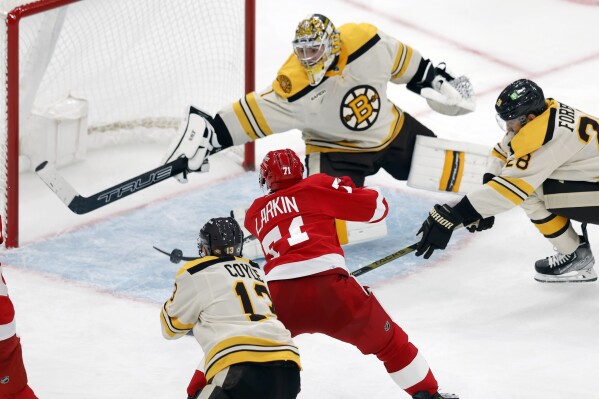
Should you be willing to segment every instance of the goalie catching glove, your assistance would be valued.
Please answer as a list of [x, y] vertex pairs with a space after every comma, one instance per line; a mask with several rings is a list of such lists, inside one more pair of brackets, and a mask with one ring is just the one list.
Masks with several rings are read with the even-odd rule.
[[215, 132], [213, 118], [208, 114], [190, 105], [187, 119], [181, 126], [178, 134], [172, 142], [162, 162], [167, 163], [184, 156], [188, 159], [187, 171], [181, 174], [174, 176], [180, 183], [187, 183], [187, 173], [196, 171], [205, 172], [209, 171], [208, 156], [217, 152], [222, 149]]
[[457, 77], [448, 70], [445, 63], [441, 63], [433, 69], [432, 64], [429, 60], [422, 60], [427, 64], [421, 80], [417, 82], [410, 82], [407, 86], [407, 88], [425, 98], [429, 106], [434, 110], [439, 113], [452, 116], [463, 115], [474, 111], [476, 107], [474, 93], [471, 82], [466, 76], [462, 75]]

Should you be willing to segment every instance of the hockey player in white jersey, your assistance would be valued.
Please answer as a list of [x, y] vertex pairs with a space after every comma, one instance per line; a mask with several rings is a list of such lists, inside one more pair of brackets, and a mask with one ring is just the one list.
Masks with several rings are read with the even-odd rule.
[[[428, 258], [434, 250], [445, 248], [455, 227], [459, 224], [467, 225], [477, 220], [483, 220], [487, 228], [491, 216], [520, 205], [538, 229], [559, 252], [535, 263], [536, 274], [535, 279], [542, 282], [576, 282], [597, 281], [597, 276], [593, 268], [594, 261], [586, 232], [586, 223], [599, 224], [599, 119], [589, 115], [551, 98], [546, 99], [540, 87], [530, 80], [521, 79], [512, 83], [501, 92], [495, 106], [499, 123], [507, 132], [504, 138], [492, 151], [494, 160], [485, 178], [485, 185], [469, 193], [456, 205], [435, 205], [419, 231], [422, 235], [416, 254]], [[582, 235], [577, 234], [571, 224], [571, 219], [582, 223]]]
[[[398, 180], [406, 180], [409, 173], [416, 135], [436, 137], [434, 133], [396, 105], [387, 96], [387, 83], [404, 84], [409, 89], [426, 98], [432, 109], [445, 114], [456, 115], [472, 112], [475, 106], [473, 91], [469, 81], [465, 76], [456, 77], [441, 63], [436, 67], [415, 49], [366, 23], [349, 23], [336, 28], [328, 18], [320, 14], [314, 14], [299, 22], [292, 45], [294, 51], [280, 69], [272, 84], [260, 92], [251, 92], [239, 100], [224, 107], [213, 117], [193, 107], [190, 108], [187, 121], [165, 155], [164, 162], [169, 162], [182, 156], [188, 157], [188, 171], [202, 170], [206, 163], [208, 156], [225, 148], [294, 129], [301, 129], [306, 148], [308, 174], [326, 173], [332, 176], [350, 176], [357, 186], [362, 186], [366, 176], [374, 175], [381, 167]], [[185, 181], [185, 176], [180, 176], [179, 181]]]
[[239, 225], [232, 217], [210, 219], [202, 228], [198, 240], [201, 258], [186, 263], [176, 275], [173, 295], [164, 305], [161, 312], [162, 333], [166, 339], [176, 339], [191, 331], [203, 349], [205, 356], [201, 369], [196, 372], [188, 390], [189, 398], [210, 399], [295, 399], [300, 390], [300, 363], [298, 350], [292, 341], [290, 333], [277, 318], [263, 274], [258, 264], [241, 257], [242, 253], [243, 234]]

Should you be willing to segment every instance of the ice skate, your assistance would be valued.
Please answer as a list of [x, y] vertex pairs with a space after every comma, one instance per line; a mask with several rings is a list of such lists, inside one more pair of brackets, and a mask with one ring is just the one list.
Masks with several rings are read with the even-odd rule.
[[593, 267], [595, 261], [588, 242], [585, 236], [580, 236], [580, 243], [576, 251], [570, 254], [564, 254], [558, 253], [555, 255], [539, 260], [535, 264], [536, 274], [534, 279], [540, 282], [589, 282], [597, 280], [597, 275]]

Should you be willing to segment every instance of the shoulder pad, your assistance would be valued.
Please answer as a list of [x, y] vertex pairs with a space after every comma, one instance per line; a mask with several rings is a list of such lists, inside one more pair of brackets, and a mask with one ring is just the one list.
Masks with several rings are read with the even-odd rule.
[[514, 153], [514, 157], [518, 159], [537, 150], [543, 145], [552, 139], [555, 127], [556, 120], [557, 102], [551, 99], [547, 101], [548, 109], [533, 120], [527, 123], [514, 137], [511, 141], [511, 147]]
[[[377, 34], [378, 30], [375, 26], [366, 23], [354, 24], [356, 23], [343, 24], [339, 29], [341, 36], [342, 49], [344, 46], [350, 59], [356, 53], [365, 51], [373, 45], [376, 41], [380, 40]], [[364, 47], [368, 47], [365, 50]]]
[[272, 86], [275, 92], [280, 96], [287, 99], [297, 94], [309, 86], [309, 80], [303, 67], [296, 57], [292, 54], [283, 65], [278, 72], [276, 80], [273, 82]]
[[224, 262], [230, 261], [236, 259], [232, 256], [219, 257], [215, 256], [207, 256], [188, 262], [178, 271], [177, 276], [181, 275], [183, 273], [188, 272], [189, 274], [193, 274], [201, 271], [211, 266], [219, 263]]

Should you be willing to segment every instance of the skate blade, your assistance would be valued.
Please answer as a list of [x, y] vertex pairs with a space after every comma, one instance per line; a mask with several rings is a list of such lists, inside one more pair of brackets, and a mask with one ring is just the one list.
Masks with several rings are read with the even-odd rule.
[[592, 266], [591, 267], [580, 270], [573, 273], [567, 273], [563, 275], [547, 275], [539, 273], [536, 273], [534, 279], [539, 282], [548, 283], [569, 283], [586, 282], [590, 282], [597, 281], [598, 277]]

